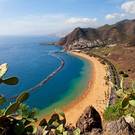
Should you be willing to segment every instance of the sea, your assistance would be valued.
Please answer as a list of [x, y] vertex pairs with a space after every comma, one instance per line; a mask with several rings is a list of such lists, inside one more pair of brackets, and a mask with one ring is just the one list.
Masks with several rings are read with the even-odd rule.
[[46, 83], [40, 87], [31, 92], [29, 99], [25, 103], [31, 108], [37, 108], [43, 114], [48, 114], [54, 111], [59, 110], [66, 106], [78, 98], [87, 88], [89, 80], [90, 82], [90, 77], [92, 66], [87, 60], [80, 57], [75, 56], [67, 52], [64, 52], [62, 47], [54, 45], [48, 45], [48, 42], [54, 42], [60, 39], [56, 37], [44, 36], [0, 36], [0, 64], [7, 63], [9, 67], [7, 73], [4, 78], [15, 76], [19, 78], [19, 82], [17, 85], [13, 86], [2, 84], [0, 84], [0, 95], [4, 95], [7, 99], [15, 96], [37, 85], [54, 71], [60, 66], [60, 61], [55, 57], [50, 54], [55, 53], [56, 56], [64, 60], [64, 67], [54, 76]]

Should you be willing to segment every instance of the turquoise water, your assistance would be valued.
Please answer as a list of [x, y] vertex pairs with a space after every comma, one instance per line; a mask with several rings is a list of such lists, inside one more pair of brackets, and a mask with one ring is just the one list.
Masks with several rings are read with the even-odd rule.
[[[56, 46], [44, 45], [40, 45], [40, 43], [50, 41], [54, 41], [58, 38], [42, 37], [0, 37], [0, 64], [5, 63], [9, 63], [9, 70], [6, 76], [11, 76], [13, 75], [19, 77], [19, 84], [15, 86], [0, 85], [0, 94], [4, 95], [8, 98], [17, 95], [23, 91], [28, 89], [34, 86], [40, 82], [44, 79], [60, 65], [59, 60], [54, 57], [50, 55], [50, 52], [55, 51], [59, 51], [63, 48]], [[85, 60], [67, 53], [58, 53], [57, 55], [62, 58], [65, 62], [64, 68], [59, 72], [47, 83], [30, 94], [30, 98], [26, 102], [30, 107], [34, 107], [38, 108], [42, 112], [53, 111], [56, 107], [56, 109], [60, 109], [61, 107], [66, 105], [73, 100], [82, 94], [83, 90], [86, 89], [88, 83], [91, 65]]]

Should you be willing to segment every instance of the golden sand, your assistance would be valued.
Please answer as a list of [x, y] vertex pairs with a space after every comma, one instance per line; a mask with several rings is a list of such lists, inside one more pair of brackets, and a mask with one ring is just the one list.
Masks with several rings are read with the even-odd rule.
[[94, 106], [101, 115], [101, 117], [107, 104], [106, 94], [104, 93], [108, 93], [109, 87], [110, 86], [106, 85], [105, 77], [107, 73], [107, 71], [105, 65], [101, 64], [96, 57], [91, 57], [83, 53], [72, 52], [72, 54], [76, 55], [77, 56], [82, 57], [86, 59], [91, 62], [93, 66], [92, 77], [88, 85], [87, 91], [86, 89], [84, 93], [84, 94], [80, 96], [77, 100], [72, 103], [67, 107], [64, 110], [67, 120], [68, 123], [72, 123], [74, 125], [85, 109], [87, 107], [90, 105]]
[[[106, 66], [100, 63], [98, 59], [94, 57], [91, 57], [83, 53], [71, 52], [72, 54], [83, 58], [88, 60], [92, 65], [92, 77], [90, 74], [90, 80], [87, 88], [82, 95], [75, 100], [71, 103], [70, 103], [65, 107], [61, 109], [65, 114], [66, 115], [67, 123], [75, 126], [75, 125], [77, 121], [84, 111], [86, 107], [90, 106], [91, 105], [95, 107], [95, 109], [100, 113], [101, 117], [103, 113], [108, 101], [106, 97], [106, 92], [107, 94], [109, 90], [109, 86], [107, 85], [106, 84], [105, 77], [107, 74]], [[44, 118], [49, 119], [50, 116], [45, 116], [41, 118]]]

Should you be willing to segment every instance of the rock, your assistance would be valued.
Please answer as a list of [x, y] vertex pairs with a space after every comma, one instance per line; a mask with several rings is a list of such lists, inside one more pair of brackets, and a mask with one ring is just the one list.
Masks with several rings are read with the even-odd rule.
[[92, 135], [97, 135], [101, 134], [102, 130], [102, 125], [101, 118], [99, 114], [95, 109], [94, 107], [90, 106], [88, 107], [87, 107], [82, 115], [79, 119], [76, 124], [77, 127], [80, 128], [81, 132], [81, 134], [85, 134], [83, 133], [87, 134]]
[[[101, 129], [94, 129], [90, 132], [88, 132], [88, 134], [89, 135], [103, 135], [101, 131]], [[84, 135], [86, 135], [87, 133], [84, 133]]]
[[135, 131], [126, 121], [123, 117], [118, 120], [107, 123], [104, 128], [104, 134], [102, 135], [135, 135]]
[[38, 126], [37, 131], [35, 135], [43, 135], [43, 130], [40, 126], [39, 128]]
[[128, 115], [124, 117], [127, 123], [129, 123], [131, 125], [135, 125], [135, 120], [132, 116]]

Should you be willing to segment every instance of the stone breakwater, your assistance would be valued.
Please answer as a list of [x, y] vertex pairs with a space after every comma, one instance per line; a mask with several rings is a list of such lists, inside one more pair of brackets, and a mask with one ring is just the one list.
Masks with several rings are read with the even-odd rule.
[[[52, 56], [56, 58], [60, 63], [59, 67], [58, 67], [50, 74], [43, 80], [33, 87], [27, 90], [27, 92], [31, 93], [32, 92], [36, 91], [37, 89], [41, 87], [54, 77], [56, 74], [62, 70], [65, 64], [64, 60], [60, 57], [54, 54], [49, 54]], [[11, 97], [8, 99], [9, 101], [17, 98], [19, 96], [17, 95], [12, 97]]]

